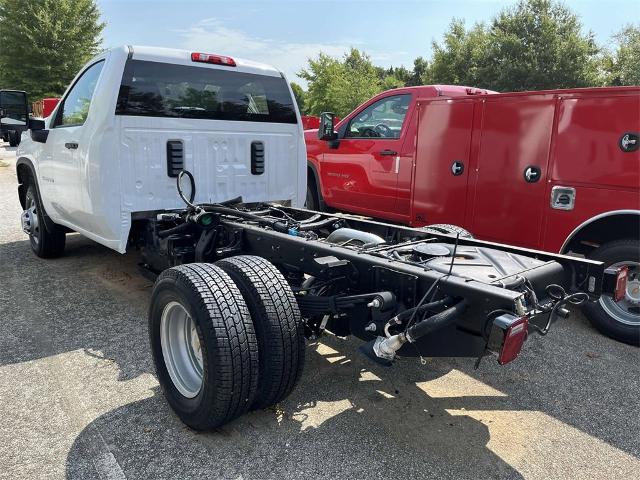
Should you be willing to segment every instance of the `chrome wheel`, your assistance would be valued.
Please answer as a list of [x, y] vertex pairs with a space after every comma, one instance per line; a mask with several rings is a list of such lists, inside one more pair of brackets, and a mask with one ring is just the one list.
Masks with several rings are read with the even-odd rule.
[[616, 263], [610, 266], [612, 267], [628, 266], [627, 285], [624, 298], [617, 302], [608, 296], [601, 296], [599, 302], [604, 311], [617, 321], [629, 325], [640, 325], [640, 263], [629, 261]]
[[173, 301], [166, 305], [162, 313], [160, 329], [162, 354], [168, 372], [173, 384], [182, 395], [188, 398], [194, 398], [202, 388], [203, 380], [203, 367], [202, 350], [196, 325], [185, 309], [180, 303]]

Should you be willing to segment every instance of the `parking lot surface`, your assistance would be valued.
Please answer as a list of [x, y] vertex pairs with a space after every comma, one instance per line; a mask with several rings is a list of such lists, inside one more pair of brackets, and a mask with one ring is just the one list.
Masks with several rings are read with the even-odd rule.
[[135, 252], [122, 256], [77, 235], [69, 235], [65, 257], [47, 261], [34, 257], [19, 224], [20, 206], [16, 196], [15, 150], [0, 142], [0, 478], [31, 479], [350, 478], [420, 478], [637, 479], [640, 466], [640, 350], [598, 335], [579, 312], [557, 324], [546, 338], [531, 337], [517, 361], [501, 368], [493, 358], [486, 358], [477, 371], [471, 359], [429, 359], [425, 365], [414, 359], [402, 359], [392, 369], [376, 366], [358, 353], [356, 341], [328, 336], [308, 346], [305, 375], [291, 396], [276, 408], [254, 412], [214, 432], [198, 433], [186, 428], [169, 409], [155, 379], [148, 345], [146, 312], [152, 284], [137, 273]]

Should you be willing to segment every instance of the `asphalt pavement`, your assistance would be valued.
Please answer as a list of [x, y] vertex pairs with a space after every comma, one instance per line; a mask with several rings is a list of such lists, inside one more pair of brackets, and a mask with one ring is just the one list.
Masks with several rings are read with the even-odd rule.
[[429, 359], [425, 365], [414, 359], [402, 359], [391, 369], [375, 366], [357, 352], [358, 341], [327, 336], [308, 346], [305, 374], [294, 393], [276, 408], [251, 413], [228, 425], [210, 433], [197, 433], [185, 427], [172, 412], [160, 392], [150, 357], [146, 313], [152, 284], [138, 274], [136, 253], [121, 255], [75, 234], [69, 235], [65, 257], [53, 260], [38, 259], [30, 250], [28, 241], [19, 224], [20, 206], [16, 195], [15, 150], [0, 142], [0, 479], [175, 479], [208, 478], [249, 479], [277, 478], [380, 479], [410, 478], [459, 479], [640, 479], [640, 350], [601, 336], [578, 311], [568, 320], [559, 322], [546, 338], [531, 337], [519, 359], [501, 368], [494, 359], [486, 359], [476, 371], [472, 359]]

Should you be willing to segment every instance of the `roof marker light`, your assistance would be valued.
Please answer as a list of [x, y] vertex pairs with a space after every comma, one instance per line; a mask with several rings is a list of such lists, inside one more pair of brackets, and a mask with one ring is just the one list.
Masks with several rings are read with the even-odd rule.
[[208, 63], [213, 64], [234, 67], [236, 67], [236, 63], [234, 59], [230, 57], [221, 55], [193, 52], [191, 55], [191, 60], [194, 62]]

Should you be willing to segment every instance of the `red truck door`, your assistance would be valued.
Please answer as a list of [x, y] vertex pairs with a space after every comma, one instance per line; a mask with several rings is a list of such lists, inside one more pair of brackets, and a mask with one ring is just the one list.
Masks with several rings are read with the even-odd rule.
[[349, 119], [344, 134], [340, 139], [337, 148], [329, 148], [323, 153], [322, 170], [322, 182], [332, 200], [332, 205], [346, 210], [373, 216], [394, 217], [395, 201], [397, 194], [398, 172], [405, 134], [405, 121], [411, 100], [411, 94], [397, 94], [382, 98], [366, 106]]
[[460, 225], [464, 224], [469, 173], [469, 160], [471, 141], [474, 105], [473, 100], [438, 100], [418, 102], [418, 126], [415, 170], [413, 180], [413, 204], [411, 220], [412, 225], [418, 226], [437, 223], [446, 223]]
[[556, 102], [555, 95], [537, 95], [489, 96], [484, 100], [480, 146], [476, 167], [474, 199], [468, 224], [472, 233], [478, 238], [535, 248], [539, 247], [549, 156]]

